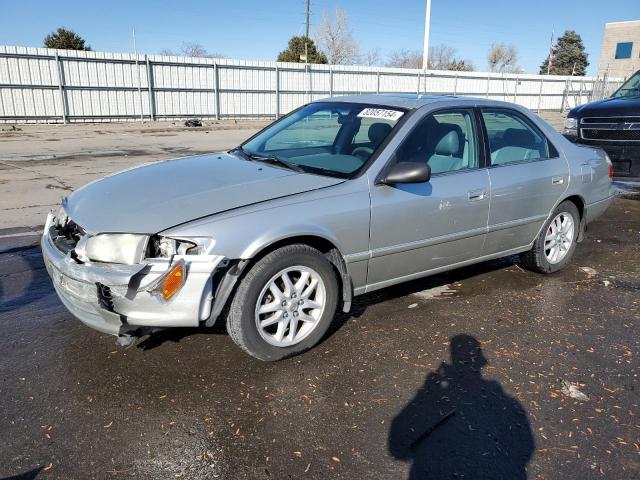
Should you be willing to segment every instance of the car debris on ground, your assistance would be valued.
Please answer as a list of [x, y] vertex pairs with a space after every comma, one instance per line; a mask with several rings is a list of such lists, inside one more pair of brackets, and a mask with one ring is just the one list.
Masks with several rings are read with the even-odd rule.
[[577, 388], [576, 386], [565, 381], [562, 381], [562, 385], [561, 392], [564, 395], [577, 400], [582, 401], [588, 401], [589, 397]]
[[202, 127], [203, 125], [201, 120], [199, 119], [189, 119], [184, 122], [184, 126], [189, 127]]

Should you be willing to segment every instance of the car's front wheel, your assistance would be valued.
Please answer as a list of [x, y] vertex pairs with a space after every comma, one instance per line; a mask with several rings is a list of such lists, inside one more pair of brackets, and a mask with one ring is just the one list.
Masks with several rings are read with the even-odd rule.
[[576, 205], [570, 201], [563, 201], [554, 211], [537, 238], [531, 250], [521, 255], [522, 263], [529, 269], [543, 273], [553, 273], [563, 268], [571, 261], [576, 247], [580, 224], [580, 216]]
[[307, 245], [297, 244], [283, 247], [269, 253], [255, 263], [240, 283], [231, 304], [227, 319], [227, 329], [232, 339], [246, 352], [256, 358], [266, 361], [274, 361], [300, 353], [312, 347], [320, 341], [326, 332], [335, 314], [338, 296], [337, 278], [332, 265], [321, 252]]

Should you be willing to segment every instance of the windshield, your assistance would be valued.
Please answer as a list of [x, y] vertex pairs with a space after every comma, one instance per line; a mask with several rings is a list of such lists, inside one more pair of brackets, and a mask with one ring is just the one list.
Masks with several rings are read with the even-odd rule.
[[322, 102], [307, 105], [270, 126], [242, 146], [242, 150], [252, 159], [259, 161], [277, 161], [282, 166], [288, 165], [308, 172], [332, 175], [347, 178], [363, 167], [393, 129], [405, 112], [398, 108], [340, 102]]
[[640, 71], [638, 71], [621, 86], [613, 95], [613, 97], [640, 97]]

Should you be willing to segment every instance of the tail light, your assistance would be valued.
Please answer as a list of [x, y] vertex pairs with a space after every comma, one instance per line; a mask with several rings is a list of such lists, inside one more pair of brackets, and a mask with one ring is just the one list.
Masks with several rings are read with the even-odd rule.
[[605, 157], [606, 161], [607, 162], [609, 167], [608, 174], [609, 178], [613, 178], [614, 174], [614, 169], [613, 164], [609, 156], [605, 153]]

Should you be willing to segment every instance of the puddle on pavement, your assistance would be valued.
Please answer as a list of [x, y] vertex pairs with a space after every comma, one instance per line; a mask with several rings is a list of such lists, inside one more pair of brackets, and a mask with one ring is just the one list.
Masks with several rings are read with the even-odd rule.
[[427, 289], [411, 294], [411, 296], [422, 300], [429, 300], [441, 298], [454, 296], [457, 291], [454, 286], [450, 285], [443, 285]]

